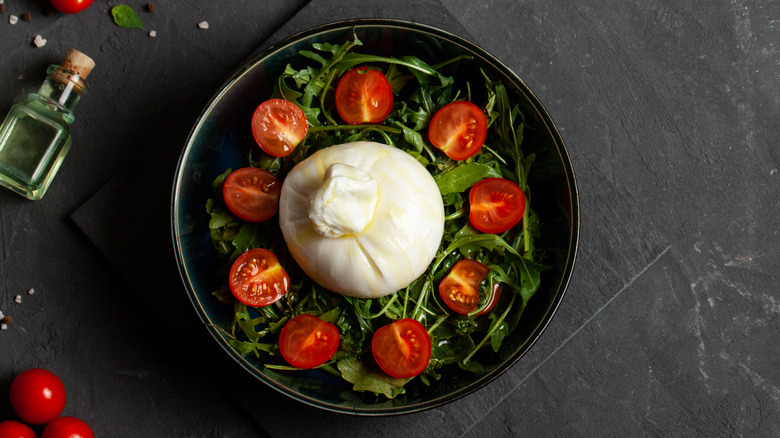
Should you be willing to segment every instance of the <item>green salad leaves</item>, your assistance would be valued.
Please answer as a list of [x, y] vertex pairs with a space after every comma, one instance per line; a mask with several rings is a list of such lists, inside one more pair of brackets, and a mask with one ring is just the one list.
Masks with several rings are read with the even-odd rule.
[[[361, 140], [375, 141], [403, 149], [429, 170], [440, 189], [445, 208], [445, 229], [440, 249], [426, 272], [404, 289], [379, 299], [356, 299], [325, 290], [302, 273], [290, 255], [274, 220], [259, 224], [247, 224], [234, 217], [221, 201], [221, 186], [230, 169], [213, 181], [214, 197], [205, 205], [210, 218], [210, 236], [218, 258], [226, 267], [219, 273], [225, 285], [214, 292], [215, 297], [233, 306], [234, 320], [224, 331], [239, 354], [259, 356], [266, 367], [283, 372], [293, 369], [279, 356], [277, 343], [279, 331], [290, 318], [303, 313], [313, 314], [337, 327], [341, 337], [339, 351], [319, 371], [345, 379], [357, 391], [368, 391], [391, 399], [403, 394], [411, 379], [426, 386], [441, 378], [450, 366], [478, 374], [499, 363], [498, 352], [518, 324], [526, 305], [540, 286], [542, 272], [547, 270], [533, 241], [539, 236], [539, 220], [532, 208], [526, 208], [522, 222], [500, 235], [480, 233], [470, 225], [468, 215], [468, 190], [478, 181], [491, 177], [502, 177], [518, 183], [530, 204], [532, 194], [527, 181], [535, 156], [522, 153], [525, 120], [519, 106], [511, 103], [505, 85], [481, 72], [469, 56], [460, 55], [431, 64], [416, 56], [389, 57], [360, 53], [362, 42], [356, 37], [341, 44], [320, 43], [305, 51], [276, 79], [272, 97], [290, 100], [304, 110], [310, 125], [308, 135], [288, 157], [274, 159], [253, 146], [247, 157], [247, 164], [269, 170], [283, 182], [286, 173], [298, 162], [327, 146]], [[370, 350], [372, 334], [379, 328], [401, 318], [412, 318], [423, 324], [432, 339], [432, 356], [426, 371], [417, 378], [400, 380], [384, 374], [373, 362]], [[340, 76], [355, 66], [370, 65], [383, 71], [394, 92], [393, 110], [382, 124], [340, 125], [331, 97]], [[291, 277], [291, 289], [281, 301], [266, 307], [252, 309], [234, 300], [226, 282], [231, 261], [249, 248], [262, 247], [274, 252]], [[488, 136], [480, 153], [464, 161], [453, 161], [428, 143], [426, 129], [436, 109], [456, 100], [468, 100], [482, 108], [488, 120]], [[480, 286], [481, 302], [471, 317], [451, 312], [438, 296], [437, 285], [455, 263], [464, 258], [475, 259], [491, 269]], [[501, 284], [501, 299], [492, 311], [473, 317], [486, 307], [495, 284]], [[460, 71], [477, 72], [461, 80]]]

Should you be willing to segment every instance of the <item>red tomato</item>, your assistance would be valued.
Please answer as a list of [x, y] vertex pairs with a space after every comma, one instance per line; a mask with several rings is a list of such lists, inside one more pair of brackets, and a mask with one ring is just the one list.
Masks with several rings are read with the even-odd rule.
[[494, 283], [492, 290], [492, 293], [487, 304], [484, 309], [475, 314], [474, 316], [480, 316], [489, 313], [495, 306], [500, 298], [501, 292], [501, 283]]
[[35, 432], [28, 426], [22, 423], [11, 420], [0, 422], [0, 438], [36, 438]]
[[90, 6], [93, 2], [93, 0], [50, 0], [52, 6], [62, 13], [73, 14], [81, 11], [85, 9]]
[[489, 271], [488, 267], [477, 261], [469, 259], [463, 259], [456, 263], [448, 274], [439, 284], [439, 293], [444, 302], [450, 309], [459, 314], [466, 315], [476, 310], [480, 299], [479, 290], [479, 285]]
[[289, 155], [306, 135], [308, 131], [308, 121], [303, 111], [295, 103], [282, 99], [271, 99], [259, 104], [252, 117], [251, 126], [254, 138], [260, 148], [267, 153], [276, 157], [283, 157]]
[[440, 149], [449, 157], [454, 160], [463, 160], [472, 156], [479, 151], [485, 140], [487, 129], [486, 117], [481, 109], [472, 103], [465, 101], [457, 101], [446, 105], [437, 111], [431, 120], [428, 133], [431, 144]]
[[253, 307], [266, 306], [279, 300], [287, 293], [290, 283], [289, 276], [270, 250], [257, 248], [249, 250], [238, 257], [232, 266], [229, 275], [229, 286], [234, 296], [241, 302]]
[[83, 421], [75, 417], [63, 416], [54, 420], [46, 426], [40, 438], [94, 438], [94, 434], [91, 428]]
[[503, 178], [487, 178], [474, 185], [469, 192], [470, 218], [472, 225], [480, 231], [494, 234], [501, 233], [510, 229], [522, 219], [526, 206], [525, 196], [521, 188], [513, 182]]
[[228, 208], [234, 215], [248, 222], [261, 222], [271, 218], [278, 211], [279, 199], [282, 185], [274, 175], [263, 169], [251, 167], [245, 167], [234, 171], [226, 178], [223, 187], [223, 197]]
[[431, 354], [431, 340], [425, 328], [417, 321], [413, 319], [402, 319], [382, 327], [375, 332], [372, 339], [372, 353], [375, 360], [381, 369], [390, 376], [398, 378], [409, 378], [419, 375], [427, 368]]
[[392, 109], [393, 99], [392, 89], [387, 79], [382, 72], [365, 66], [350, 70], [342, 76], [337, 86], [335, 97], [336, 109], [343, 120], [348, 124], [381, 123], [388, 115]]
[[47, 423], [60, 415], [66, 405], [66, 394], [64, 386], [59, 378], [53, 373], [47, 370], [39, 368], [33, 368], [20, 373], [13, 381], [10, 388], [10, 399], [13, 410], [26, 423], [37, 425]]
[[302, 314], [287, 322], [280, 333], [279, 346], [280, 352], [284, 359], [292, 366], [303, 369], [309, 369], [319, 366], [331, 359], [339, 347], [339, 332], [335, 326], [312, 315]]

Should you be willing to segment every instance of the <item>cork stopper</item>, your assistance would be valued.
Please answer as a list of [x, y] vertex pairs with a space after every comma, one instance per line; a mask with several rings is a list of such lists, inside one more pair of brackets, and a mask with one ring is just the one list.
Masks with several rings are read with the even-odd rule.
[[70, 84], [78, 94], [82, 94], [87, 88], [87, 84], [85, 80], [95, 66], [95, 62], [90, 57], [75, 49], [69, 49], [59, 66], [51, 66], [47, 71], [49, 77], [61, 83], [66, 85]]
[[61, 66], [66, 69], [78, 74], [81, 79], [86, 79], [95, 66], [95, 62], [90, 57], [79, 51], [74, 49], [69, 49], [61, 62]]

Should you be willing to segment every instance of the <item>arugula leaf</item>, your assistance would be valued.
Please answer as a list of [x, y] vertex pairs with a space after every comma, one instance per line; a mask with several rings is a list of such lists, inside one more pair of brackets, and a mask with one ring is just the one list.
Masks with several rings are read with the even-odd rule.
[[490, 338], [492, 347], [494, 352], [498, 352], [503, 341], [509, 334], [509, 328], [508, 324], [504, 321], [498, 321], [499, 315], [493, 313], [489, 315], [489, 319], [496, 325], [496, 329], [493, 333]]
[[270, 247], [269, 235], [261, 224], [248, 223], [242, 226], [232, 242], [237, 256], [253, 248], [266, 248]]
[[353, 390], [358, 391], [368, 391], [383, 395], [390, 399], [392, 399], [401, 394], [405, 393], [404, 386], [410, 379], [400, 379], [392, 377], [386, 374], [379, 369], [368, 365], [363, 361], [354, 357], [348, 357], [337, 362], [337, 366], [345, 380], [353, 384]]
[[490, 177], [501, 177], [501, 174], [492, 167], [487, 165], [474, 162], [470, 162], [458, 166], [441, 173], [437, 177], [436, 182], [442, 195], [446, 195], [452, 193], [460, 193], [468, 189], [481, 180]]

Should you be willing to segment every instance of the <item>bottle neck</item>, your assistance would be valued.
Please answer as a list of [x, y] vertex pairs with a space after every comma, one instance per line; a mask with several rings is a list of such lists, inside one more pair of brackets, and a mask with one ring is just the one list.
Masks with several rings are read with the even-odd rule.
[[36, 99], [41, 100], [48, 107], [53, 110], [70, 114], [72, 113], [76, 105], [87, 88], [86, 82], [75, 73], [62, 67], [55, 65], [51, 65], [47, 70], [47, 77], [40, 88], [37, 93], [30, 96], [31, 100]]

